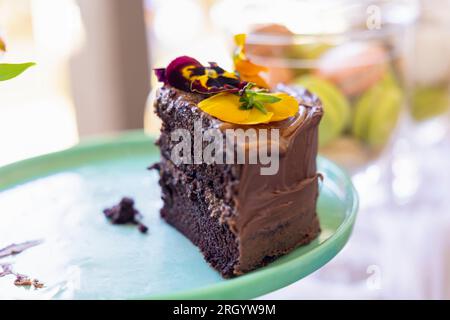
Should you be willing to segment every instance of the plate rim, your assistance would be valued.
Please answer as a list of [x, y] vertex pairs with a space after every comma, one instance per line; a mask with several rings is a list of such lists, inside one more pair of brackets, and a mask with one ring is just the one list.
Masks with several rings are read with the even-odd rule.
[[[326, 166], [339, 180], [344, 182], [344, 189], [350, 205], [345, 207], [345, 218], [332, 235], [323, 242], [309, 251], [296, 258], [276, 266], [267, 266], [241, 276], [221, 282], [193, 289], [183, 290], [165, 294], [134, 296], [127, 299], [247, 299], [260, 296], [284, 287], [307, 276], [320, 268], [328, 262], [345, 246], [352, 232], [359, 206], [359, 200], [357, 192], [349, 176], [343, 168], [324, 157], [319, 155], [317, 160], [320, 166]], [[72, 147], [62, 150], [22, 160], [0, 167], [0, 192], [13, 188], [27, 182], [41, 178], [81, 164], [80, 162], [61, 166], [53, 170], [49, 164], [52, 160], [56, 160], [69, 154], [85, 155], [91, 151], [100, 149], [114, 151], [120, 146], [128, 146], [132, 148], [142, 147], [142, 153], [148, 153], [154, 151], [160, 152], [153, 143], [157, 135], [146, 135], [141, 129], [117, 134], [101, 136], [84, 140]], [[238, 287], [254, 285], [275, 276], [279, 272], [287, 272], [291, 270], [292, 274], [288, 280], [267, 285], [253, 291], [252, 294], [244, 293], [240, 295], [232, 294]], [[18, 178], [14, 178], [12, 173], [36, 163], [41, 164], [44, 170], [40, 171], [39, 167], [29, 171], [40, 173], [27, 176], [27, 172], [22, 173]], [[315, 259], [320, 259], [316, 266], [305, 272], [294, 272], [299, 266]], [[91, 154], [91, 160], [101, 160], [111, 158], [102, 153]]]

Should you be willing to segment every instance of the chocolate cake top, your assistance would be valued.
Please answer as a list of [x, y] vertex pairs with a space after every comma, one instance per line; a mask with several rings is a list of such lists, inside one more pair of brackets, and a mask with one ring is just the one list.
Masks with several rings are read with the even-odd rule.
[[[279, 121], [274, 122], [249, 125], [236, 124], [227, 122], [203, 112], [199, 107], [199, 103], [208, 98], [205, 95], [194, 92], [187, 92], [173, 87], [169, 85], [164, 85], [160, 90], [159, 98], [164, 105], [168, 105], [169, 101], [179, 101], [179, 103], [175, 104], [179, 112], [187, 112], [187, 116], [193, 113], [203, 113], [203, 116], [209, 119], [210, 127], [218, 128], [223, 131], [227, 129], [235, 129], [239, 128], [246, 129], [253, 128], [257, 130], [262, 129], [279, 129], [280, 135], [279, 146], [280, 154], [284, 154], [289, 147], [291, 139], [294, 135], [296, 131], [302, 127], [311, 125], [311, 123], [322, 117], [323, 113], [322, 103], [319, 98], [303, 87], [295, 86], [278, 85], [277, 88], [280, 92], [285, 92], [292, 96], [297, 100], [298, 108], [298, 112], [289, 118]], [[269, 140], [267, 143], [271, 143]]]

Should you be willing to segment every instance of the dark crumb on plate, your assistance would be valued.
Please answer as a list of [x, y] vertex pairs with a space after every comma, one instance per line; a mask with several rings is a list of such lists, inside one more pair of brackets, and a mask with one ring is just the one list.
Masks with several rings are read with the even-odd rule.
[[[14, 283], [14, 285], [19, 286], [26, 286], [28, 287], [33, 286], [36, 290], [44, 287], [43, 283], [36, 279], [31, 280], [28, 276], [21, 274], [17, 273], [14, 271], [11, 263], [2, 263], [0, 266], [0, 278], [8, 275], [12, 275], [16, 276]], [[0, 250], [0, 258], [10, 255], [14, 255], [20, 253], [25, 250], [33, 246], [40, 244], [43, 241], [30, 241], [19, 244], [13, 244], [6, 247]]]
[[138, 226], [138, 230], [143, 233], [147, 233], [148, 227], [141, 222], [142, 216], [139, 211], [134, 208], [134, 200], [128, 197], [124, 197], [118, 204], [110, 208], [108, 208], [103, 211], [107, 219], [113, 224], [134, 224]]
[[134, 209], [134, 200], [125, 196], [119, 203], [111, 208], [106, 209], [103, 211], [105, 215], [110, 221], [111, 223], [116, 224], [120, 224], [135, 223], [136, 219], [135, 216], [140, 214], [138, 211]]
[[16, 280], [14, 281], [14, 285], [19, 286], [25, 286], [29, 287], [32, 286], [36, 289], [39, 289], [44, 287], [44, 284], [42, 283], [37, 279], [33, 279], [33, 280], [27, 276], [23, 275], [16, 275]]
[[34, 288], [39, 289], [44, 287], [44, 284], [39, 281], [38, 279], [34, 279], [33, 282], [33, 284]]
[[142, 233], [147, 233], [148, 231], [148, 227], [145, 225], [141, 223], [138, 223], [138, 230]]
[[17, 275], [15, 281], [14, 280], [14, 285], [19, 286], [31, 286], [33, 284], [32, 280], [28, 277], [24, 275]]

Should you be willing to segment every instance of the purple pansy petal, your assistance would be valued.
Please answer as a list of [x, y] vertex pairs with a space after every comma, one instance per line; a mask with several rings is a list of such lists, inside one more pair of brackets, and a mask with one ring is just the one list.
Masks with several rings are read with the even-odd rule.
[[188, 66], [199, 67], [203, 66], [196, 59], [186, 56], [182, 56], [175, 59], [168, 65], [166, 69], [166, 73], [167, 83], [176, 88], [183, 90], [190, 90], [190, 80], [183, 77], [182, 73], [182, 69]]
[[153, 70], [159, 82], [167, 83], [166, 82], [166, 69], [164, 68], [157, 68]]
[[[214, 62], [209, 62], [209, 67], [204, 67], [196, 59], [186, 56], [182, 56], [175, 59], [164, 69], [163, 68], [154, 70], [159, 81], [185, 91], [195, 92], [208, 95], [223, 92], [237, 92], [244, 87], [246, 83], [242, 81], [233, 74], [228, 73]], [[183, 75], [183, 69], [189, 66], [193, 66], [188, 78]], [[204, 81], [200, 81], [198, 77], [207, 77], [206, 85], [203, 85]], [[214, 76], [211, 76], [208, 71], [211, 71], [214, 70]]]
[[211, 87], [205, 87], [201, 85], [200, 81], [196, 80], [191, 83], [191, 91], [203, 94], [215, 94], [223, 92], [237, 93], [240, 89], [237, 87], [229, 85], [226, 84], [220, 87], [213, 86]]
[[189, 90], [190, 84], [189, 79], [184, 78], [182, 74], [182, 69], [188, 66], [199, 67], [203, 66], [196, 59], [186, 56], [182, 56], [177, 58], [170, 62], [167, 68], [158, 68], [154, 69], [155, 74], [159, 81], [172, 86], [179, 89], [184, 90]]

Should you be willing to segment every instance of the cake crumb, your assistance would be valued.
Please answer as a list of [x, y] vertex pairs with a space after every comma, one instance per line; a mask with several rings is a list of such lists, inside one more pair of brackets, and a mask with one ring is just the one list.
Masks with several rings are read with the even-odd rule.
[[39, 289], [44, 287], [44, 284], [39, 281], [38, 279], [34, 279], [33, 281], [33, 285], [35, 289]]
[[[32, 279], [25, 275], [15, 272], [11, 263], [0, 263], [0, 277], [11, 275], [15, 275], [14, 285], [19, 286], [31, 287], [32, 285], [35, 289], [39, 289], [44, 287], [43, 283], [36, 279]], [[0, 250], [0, 252], [6, 255], [12, 255], [17, 254], [25, 250], [30, 247], [39, 244], [36, 242], [27, 242], [19, 245], [14, 244], [9, 246], [4, 249]]]
[[147, 233], [148, 231], [148, 227], [145, 225], [141, 223], [139, 223], [138, 226], [138, 230], [142, 233]]
[[29, 287], [33, 286], [35, 289], [39, 289], [44, 287], [44, 284], [42, 283], [37, 279], [32, 279], [27, 276], [17, 274], [14, 283], [14, 285], [19, 286], [24, 286]]
[[17, 275], [15, 281], [14, 280], [14, 285], [19, 286], [31, 286], [33, 284], [32, 280], [28, 277], [24, 275]]
[[106, 218], [113, 224], [132, 224], [137, 225], [138, 229], [141, 233], [147, 233], [148, 227], [142, 223], [142, 216], [139, 211], [134, 208], [135, 203], [133, 199], [129, 197], [123, 197], [119, 203], [110, 208], [105, 209], [103, 212]]

